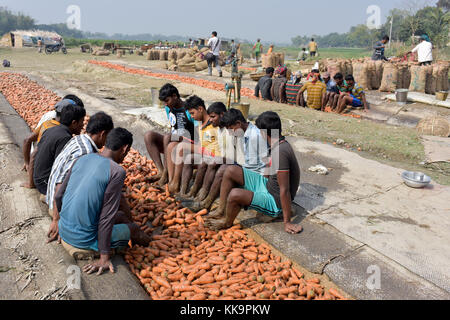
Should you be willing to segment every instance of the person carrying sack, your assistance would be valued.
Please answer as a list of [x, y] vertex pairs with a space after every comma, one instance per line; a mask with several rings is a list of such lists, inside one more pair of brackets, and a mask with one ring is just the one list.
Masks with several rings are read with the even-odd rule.
[[220, 65], [219, 59], [221, 46], [221, 41], [217, 36], [217, 32], [213, 30], [211, 39], [209, 39], [207, 46], [212, 50], [206, 54], [205, 58], [208, 62], [208, 66], [209, 76], [212, 76], [212, 64], [214, 63], [219, 73], [219, 77], [222, 77], [222, 71]]

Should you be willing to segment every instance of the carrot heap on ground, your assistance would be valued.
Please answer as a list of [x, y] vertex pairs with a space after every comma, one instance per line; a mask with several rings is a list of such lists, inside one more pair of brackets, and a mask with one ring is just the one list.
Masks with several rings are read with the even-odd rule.
[[[175, 75], [177, 74], [169, 74], [157, 73], [142, 69], [128, 67], [118, 64], [111, 63], [103, 61], [94, 60], [90, 60], [89, 63], [101, 66], [107, 68], [127, 73], [134, 74], [144, 75], [148, 76], [173, 80], [195, 85], [206, 88], [218, 91], [225, 91], [225, 87], [224, 84], [211, 81], [207, 80], [198, 79], [190, 77]], [[253, 90], [246, 88], [241, 88], [241, 95], [247, 97], [256, 99]]]
[[[150, 234], [156, 227], [164, 226], [163, 234], [154, 236], [149, 246], [145, 248], [137, 245], [130, 247], [125, 255], [125, 260], [153, 299], [186, 299], [190, 300], [239, 299], [253, 300], [259, 299], [339, 300], [345, 298], [335, 289], [325, 290], [318, 278], [306, 279], [302, 273], [293, 267], [290, 261], [282, 261], [281, 256], [276, 256], [266, 244], [258, 244], [237, 224], [230, 229], [216, 232], [204, 227], [204, 217], [208, 212], [204, 210], [194, 213], [183, 207], [167, 191], [156, 188], [149, 184], [150, 177], [156, 175], [157, 171], [153, 162], [140, 155], [138, 151], [132, 149], [122, 165], [127, 171], [124, 191], [131, 207], [134, 220], [144, 232]], [[0, 73], [0, 90], [16, 111], [23, 117], [30, 127], [34, 127], [43, 114], [53, 108], [55, 102], [60, 99], [57, 95], [25, 77], [18, 74]]]

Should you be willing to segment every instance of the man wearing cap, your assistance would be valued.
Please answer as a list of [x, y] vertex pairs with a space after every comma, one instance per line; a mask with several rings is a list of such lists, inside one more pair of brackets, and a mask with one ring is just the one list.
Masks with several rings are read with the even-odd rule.
[[428, 36], [424, 34], [424, 35], [421, 36], [421, 42], [414, 49], [407, 53], [408, 54], [416, 52], [418, 53], [418, 62], [419, 62], [421, 66], [427, 66], [432, 64], [433, 60], [432, 49], [433, 51], [433, 46]]
[[339, 95], [339, 90], [335, 81], [332, 80], [330, 74], [326, 71], [322, 76], [323, 81], [326, 85], [326, 93], [322, 107], [321, 111], [324, 111], [324, 109], [328, 102], [332, 102], [334, 99], [335, 95]]
[[50, 128], [60, 125], [60, 118], [62, 110], [69, 105], [77, 105], [84, 108], [84, 105], [81, 99], [74, 95], [67, 95], [62, 100], [55, 104], [54, 110], [49, 111], [42, 116], [38, 124], [29, 137], [24, 140], [23, 147], [24, 165], [22, 170], [28, 172], [28, 181], [20, 186], [31, 189], [34, 188], [33, 175], [33, 169], [35, 156], [37, 152], [37, 145], [40, 141], [45, 131]]
[[48, 181], [54, 161], [61, 152], [65, 146], [71, 139], [73, 135], [79, 135], [84, 125], [84, 120], [86, 113], [85, 109], [77, 105], [70, 104], [64, 107], [61, 112], [60, 121], [60, 125], [55, 126], [46, 130], [43, 135], [38, 145], [38, 149], [35, 158], [33, 169], [33, 180], [37, 189], [42, 195], [46, 195], [47, 191]]
[[283, 66], [279, 65], [281, 66], [278, 66], [275, 72], [276, 76], [274, 80], [272, 82], [271, 95], [273, 99], [273, 101], [280, 103], [286, 103], [285, 84], [286, 86], [287, 80], [286, 76], [287, 74], [287, 67], [283, 65]]

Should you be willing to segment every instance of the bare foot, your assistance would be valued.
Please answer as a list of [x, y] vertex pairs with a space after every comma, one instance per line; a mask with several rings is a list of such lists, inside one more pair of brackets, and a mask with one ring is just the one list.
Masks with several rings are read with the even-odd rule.
[[193, 199], [187, 194], [185, 194], [181, 192], [175, 196], [176, 201], [182, 202], [193, 201]]
[[158, 185], [161, 187], [165, 186], [169, 181], [168, 180], [168, 173], [165, 169], [161, 176], [160, 180], [158, 181]]
[[20, 186], [24, 188], [31, 189], [35, 189], [35, 186], [30, 184], [31, 183], [27, 183], [25, 182], [20, 185]]
[[187, 194], [189, 198], [193, 198], [196, 197], [197, 193], [198, 190], [196, 190], [193, 188], [191, 188], [190, 192]]
[[197, 212], [203, 209], [205, 209], [205, 207], [199, 202], [192, 202], [191, 204], [187, 205], [187, 208], [194, 212]]
[[205, 200], [205, 199], [208, 195], [208, 190], [202, 189], [201, 189], [198, 194], [196, 198], [196, 201], [201, 201]]
[[162, 176], [163, 175], [158, 173], [157, 175], [153, 176], [151, 176], [147, 177], [147, 182], [152, 183], [156, 182], [160, 180], [161, 180]]
[[171, 194], [175, 194], [179, 193], [180, 189], [179, 191], [179, 183], [173, 182], [171, 182], [168, 187], [169, 193]]
[[226, 224], [226, 220], [227, 219], [224, 218], [215, 220], [214, 219], [208, 220], [205, 222], [205, 226], [209, 228], [214, 231], [218, 231], [223, 229], [227, 229], [228, 227]]
[[208, 219], [219, 219], [223, 218], [224, 214], [224, 210], [221, 210], [219, 207], [218, 209], [214, 211], [209, 213], [206, 217]]

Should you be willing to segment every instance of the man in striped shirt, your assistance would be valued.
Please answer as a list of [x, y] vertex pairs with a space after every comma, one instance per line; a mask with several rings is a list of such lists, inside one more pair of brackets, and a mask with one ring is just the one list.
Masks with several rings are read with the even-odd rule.
[[55, 160], [51, 172], [48, 183], [46, 201], [49, 206], [49, 213], [52, 217], [56, 208], [54, 204], [54, 198], [59, 188], [73, 164], [77, 159], [84, 155], [92, 153], [97, 153], [105, 144], [106, 138], [108, 134], [114, 127], [112, 119], [110, 116], [103, 112], [99, 112], [91, 117], [87, 126], [87, 134], [80, 135], [75, 137], [70, 140]]
[[302, 87], [301, 81], [302, 75], [300, 71], [297, 71], [293, 76], [292, 74], [291, 80], [285, 85], [287, 103], [291, 105], [298, 106], [302, 105], [301, 104], [301, 100], [300, 102], [302, 95], [298, 93]]
[[[325, 100], [326, 92], [326, 85], [320, 81], [320, 71], [316, 69], [312, 71], [312, 77], [313, 77], [311, 82], [307, 82], [300, 90], [299, 94], [303, 95], [304, 91], [307, 91], [307, 106], [312, 109], [319, 110], [323, 109], [323, 104]], [[304, 102], [302, 98], [302, 105], [304, 108]]]

